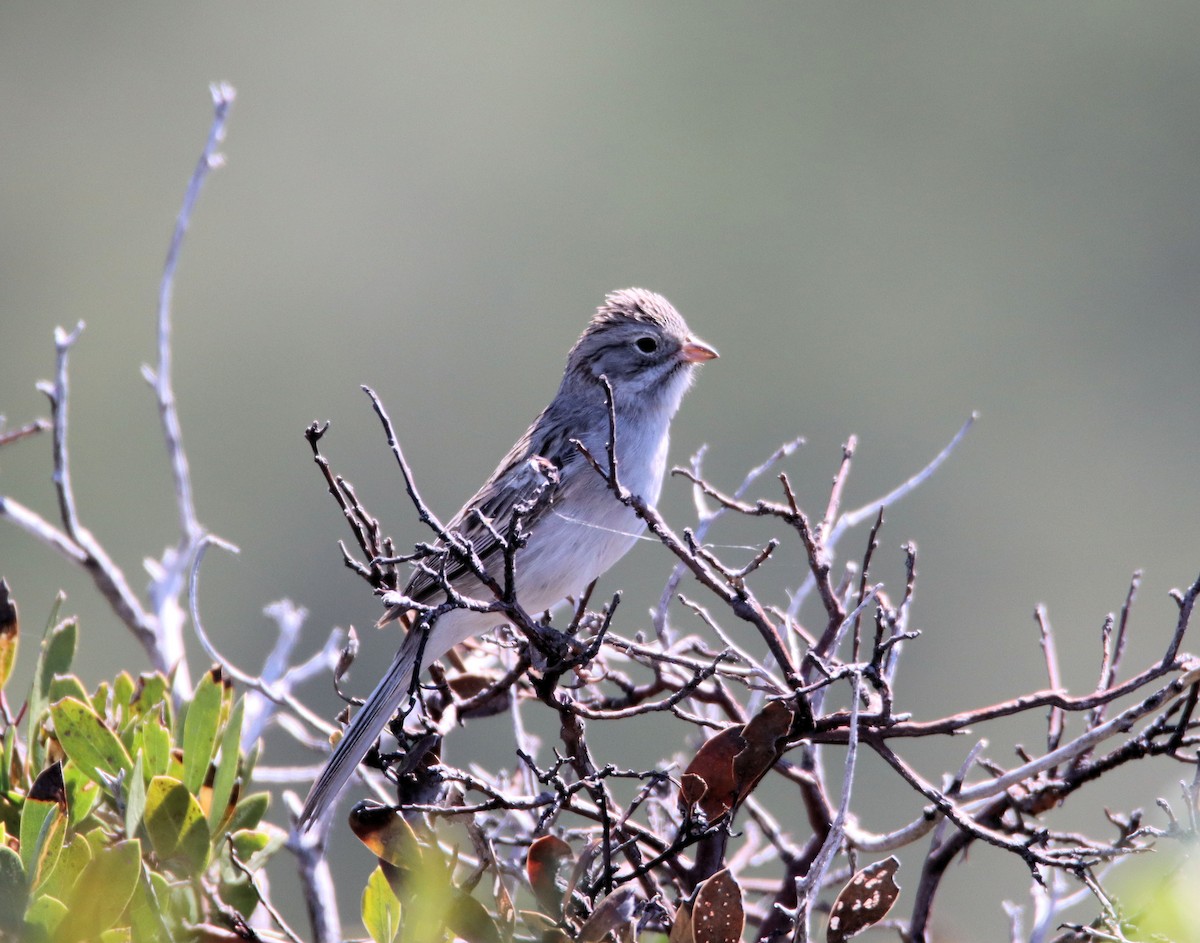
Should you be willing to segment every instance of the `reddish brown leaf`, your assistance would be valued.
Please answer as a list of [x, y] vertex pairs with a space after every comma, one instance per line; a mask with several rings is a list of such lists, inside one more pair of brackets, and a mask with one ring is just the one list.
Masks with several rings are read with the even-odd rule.
[[516, 920], [516, 909], [512, 899], [502, 879], [501, 874], [497, 871], [493, 877], [493, 897], [495, 901], [495, 912], [503, 934], [506, 938], [511, 939]]
[[694, 943], [691, 914], [691, 906], [684, 901], [678, 908], [672, 923], [667, 943]]
[[[684, 772], [681, 782], [680, 801], [686, 808], [696, 804], [710, 821], [730, 812], [747, 797], [779, 757], [793, 722], [793, 712], [782, 702], [772, 701], [745, 725], [736, 725], [720, 732], [702, 745]], [[705, 787], [702, 791], [689, 777], [698, 777]]]
[[695, 943], [739, 943], [745, 922], [741, 889], [726, 868], [709, 877], [699, 885], [691, 915], [692, 931]]
[[692, 808], [702, 797], [708, 788], [702, 777], [693, 773], [685, 773], [681, 776], [680, 785], [680, 803], [683, 808]]
[[735, 725], [717, 734], [702, 745], [684, 772], [685, 776], [692, 775], [700, 778], [706, 787], [698, 802], [699, 808], [711, 822], [730, 811], [738, 795], [737, 782], [734, 771], [734, 761], [747, 744], [742, 734], [743, 725]]
[[[458, 702], [467, 701], [488, 690], [497, 681], [494, 676], [476, 673], [459, 673], [447, 678], [447, 683]], [[513, 696], [511, 688], [504, 688], [493, 693], [482, 701], [467, 709], [460, 708], [463, 717], [475, 718], [491, 716], [509, 709]]]
[[780, 756], [793, 721], [793, 712], [781, 701], [771, 701], [745, 725], [742, 735], [746, 742], [746, 747], [734, 760], [734, 774], [738, 789], [737, 803], [742, 803]]
[[896, 901], [900, 889], [894, 878], [899, 866], [898, 858], [893, 856], [870, 865], [856, 873], [840, 893], [831, 908], [827, 933], [827, 943], [842, 943], [883, 919]]
[[571, 848], [564, 840], [552, 835], [547, 835], [539, 838], [530, 845], [527, 855], [527, 874], [536, 898], [546, 914], [558, 919], [561, 915], [562, 892], [558, 887], [556, 879], [558, 870], [563, 861], [571, 859], [574, 855]]
[[618, 940], [632, 940], [632, 936], [636, 898], [634, 888], [624, 887], [607, 896], [596, 908], [580, 929], [577, 938], [577, 943], [597, 943], [610, 933]]
[[475, 673], [459, 673], [447, 678], [447, 684], [458, 699], [466, 699], [474, 696], [485, 690], [493, 683], [495, 679], [485, 674]]

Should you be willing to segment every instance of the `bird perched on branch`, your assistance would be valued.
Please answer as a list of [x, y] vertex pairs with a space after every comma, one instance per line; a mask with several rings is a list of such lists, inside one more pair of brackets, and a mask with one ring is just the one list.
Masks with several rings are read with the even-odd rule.
[[571, 350], [557, 394], [500, 463], [489, 479], [446, 526], [446, 533], [460, 544], [441, 566], [418, 564], [403, 592], [383, 595], [388, 608], [379, 624], [424, 611], [402, 643], [388, 671], [350, 722], [307, 798], [298, 825], [304, 829], [328, 810], [357, 766], [412, 690], [418, 675], [457, 644], [504, 623], [504, 614], [457, 607], [441, 613], [427, 629], [428, 609], [447, 600], [447, 585], [468, 601], [494, 603], [497, 594], [472, 568], [464, 551], [469, 545], [495, 587], [504, 583], [504, 531], [516, 512], [527, 539], [514, 558], [516, 601], [527, 613], [538, 613], [585, 589], [630, 549], [644, 530], [644, 523], [614, 493], [609, 481], [585, 458], [579, 442], [605, 473], [613, 446], [620, 485], [652, 505], [657, 501], [666, 467], [670, 424], [699, 364], [717, 357], [717, 350], [693, 336], [683, 318], [662, 295], [632, 287], [609, 294]]

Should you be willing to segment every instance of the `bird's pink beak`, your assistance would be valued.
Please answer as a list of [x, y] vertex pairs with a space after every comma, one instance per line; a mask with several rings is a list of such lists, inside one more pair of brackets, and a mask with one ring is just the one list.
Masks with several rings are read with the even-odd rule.
[[702, 341], [695, 338], [689, 338], [681, 348], [680, 353], [681, 359], [689, 363], [698, 363], [718, 358], [718, 353], [715, 348]]

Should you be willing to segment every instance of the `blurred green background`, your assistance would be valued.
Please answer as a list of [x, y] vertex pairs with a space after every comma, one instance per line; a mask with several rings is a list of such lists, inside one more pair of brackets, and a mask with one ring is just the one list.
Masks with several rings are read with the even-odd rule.
[[[210, 556], [202, 600], [209, 630], [229, 657], [252, 669], [274, 636], [260, 607], [284, 595], [310, 609], [306, 653], [335, 625], [369, 626], [378, 612], [373, 596], [339, 562], [343, 525], [310, 460], [301, 430], [314, 418], [333, 420], [325, 449], [402, 544], [422, 538], [359, 383], [373, 384], [386, 400], [430, 505], [451, 514], [553, 393], [566, 351], [606, 291], [636, 283], [665, 293], [723, 357], [704, 369], [675, 426], [674, 460], [709, 442], [708, 473], [728, 488], [786, 437], [809, 440], [787, 467], [810, 511], [819, 511], [845, 437], [861, 437], [846, 503], [865, 503], [920, 467], [976, 408], [983, 418], [941, 474], [888, 516], [877, 573], [900, 588], [903, 540], [921, 547], [915, 624], [925, 635], [907, 651], [898, 706], [928, 718], [1045, 684], [1031, 610], [1048, 604], [1066, 680], [1079, 693], [1094, 684], [1101, 620], [1120, 604], [1133, 568], [1147, 571], [1128, 660], [1130, 674], [1160, 652], [1177, 612], [1166, 590], [1192, 582], [1200, 565], [1197, 411], [1200, 400], [1200, 7], [1193, 3], [462, 4], [5, 3], [0, 10], [0, 404], [12, 427], [47, 411], [33, 384], [53, 372], [52, 327], [88, 322], [72, 361], [71, 443], [80, 514], [140, 587], [140, 561], [176, 539], [173, 503], [154, 402], [137, 369], [153, 359], [157, 282], [175, 214], [210, 121], [207, 82], [226, 79], [239, 90], [224, 149], [229, 165], [209, 180], [187, 241], [176, 287], [176, 387], [202, 522], [243, 549], [240, 557]], [[60, 585], [84, 620], [82, 643], [92, 681], [145, 663], [85, 578], [10, 525], [0, 522], [0, 563], [33, 634]], [[1007, 939], [999, 896], [1022, 897], [1028, 880], [1018, 862], [981, 848], [944, 886], [940, 927], [954, 939]], [[0, 491], [53, 516], [48, 436], [0, 452]], [[627, 590], [626, 630], [634, 631], [670, 567], [662, 549], [643, 544], [605, 582]], [[869, 828], [909, 819], [920, 805], [878, 763], [865, 766], [859, 811]], [[1177, 771], [1162, 765], [1130, 776], [1069, 825], [1101, 832], [1099, 806], [1175, 797]], [[339, 839], [348, 923], [371, 860], [349, 839]], [[511, 764], [511, 735], [501, 733], [450, 749]], [[929, 776], [964, 755], [965, 740], [911, 755]], [[662, 508], [680, 525], [690, 520], [690, 495], [679, 481], [667, 486]], [[992, 754], [1006, 763], [1013, 741], [1041, 742], [1034, 722], [992, 738]], [[765, 586], [795, 586], [794, 553], [763, 576]], [[396, 638], [368, 634], [364, 667], [390, 656]], [[766, 532], [729, 527], [711, 538], [736, 544]], [[322, 683], [309, 698], [331, 714], [335, 701]], [[375, 678], [360, 667], [353, 682], [365, 691]]]

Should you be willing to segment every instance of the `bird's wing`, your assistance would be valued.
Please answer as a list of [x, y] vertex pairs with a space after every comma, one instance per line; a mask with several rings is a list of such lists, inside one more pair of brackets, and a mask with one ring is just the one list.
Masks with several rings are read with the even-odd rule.
[[[447, 525], [447, 530], [469, 542], [491, 576], [499, 582], [503, 580], [503, 553], [500, 537], [506, 532], [514, 514], [521, 514], [521, 528], [527, 532], [548, 512], [561, 487], [559, 468], [553, 461], [540, 454], [515, 455], [511, 454], [488, 482]], [[417, 568], [403, 591], [404, 596], [418, 602], [428, 602], [438, 596], [442, 586], [441, 578], [435, 571], [439, 561], [432, 559]], [[465, 563], [451, 555], [445, 564], [445, 578], [453, 585], [470, 570]], [[435, 546], [445, 546], [440, 540]]]

